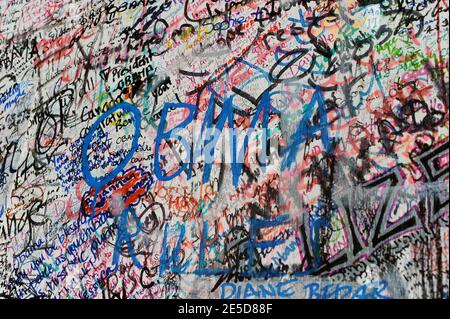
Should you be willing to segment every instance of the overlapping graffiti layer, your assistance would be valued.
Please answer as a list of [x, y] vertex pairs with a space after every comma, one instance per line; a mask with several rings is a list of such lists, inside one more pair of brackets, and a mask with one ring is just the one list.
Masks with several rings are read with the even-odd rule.
[[449, 0], [63, 0], [5, 0], [0, 2], [0, 296], [4, 298], [329, 298], [449, 298]]

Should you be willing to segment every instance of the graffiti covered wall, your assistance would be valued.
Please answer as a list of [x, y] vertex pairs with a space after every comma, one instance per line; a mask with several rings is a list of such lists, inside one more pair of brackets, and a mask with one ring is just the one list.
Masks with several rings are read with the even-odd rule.
[[0, 297], [5, 298], [394, 298], [448, 298], [449, 280], [449, 4], [447, 0], [100, 0], [4, 0], [0, 2]]

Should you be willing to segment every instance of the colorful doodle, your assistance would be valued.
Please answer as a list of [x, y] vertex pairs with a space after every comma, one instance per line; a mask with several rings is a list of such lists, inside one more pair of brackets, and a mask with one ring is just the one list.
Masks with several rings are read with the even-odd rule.
[[449, 2], [445, 0], [7, 0], [0, 2], [0, 298], [47, 298], [140, 299], [182, 298], [233, 299], [274, 298], [339, 299], [449, 298]]

